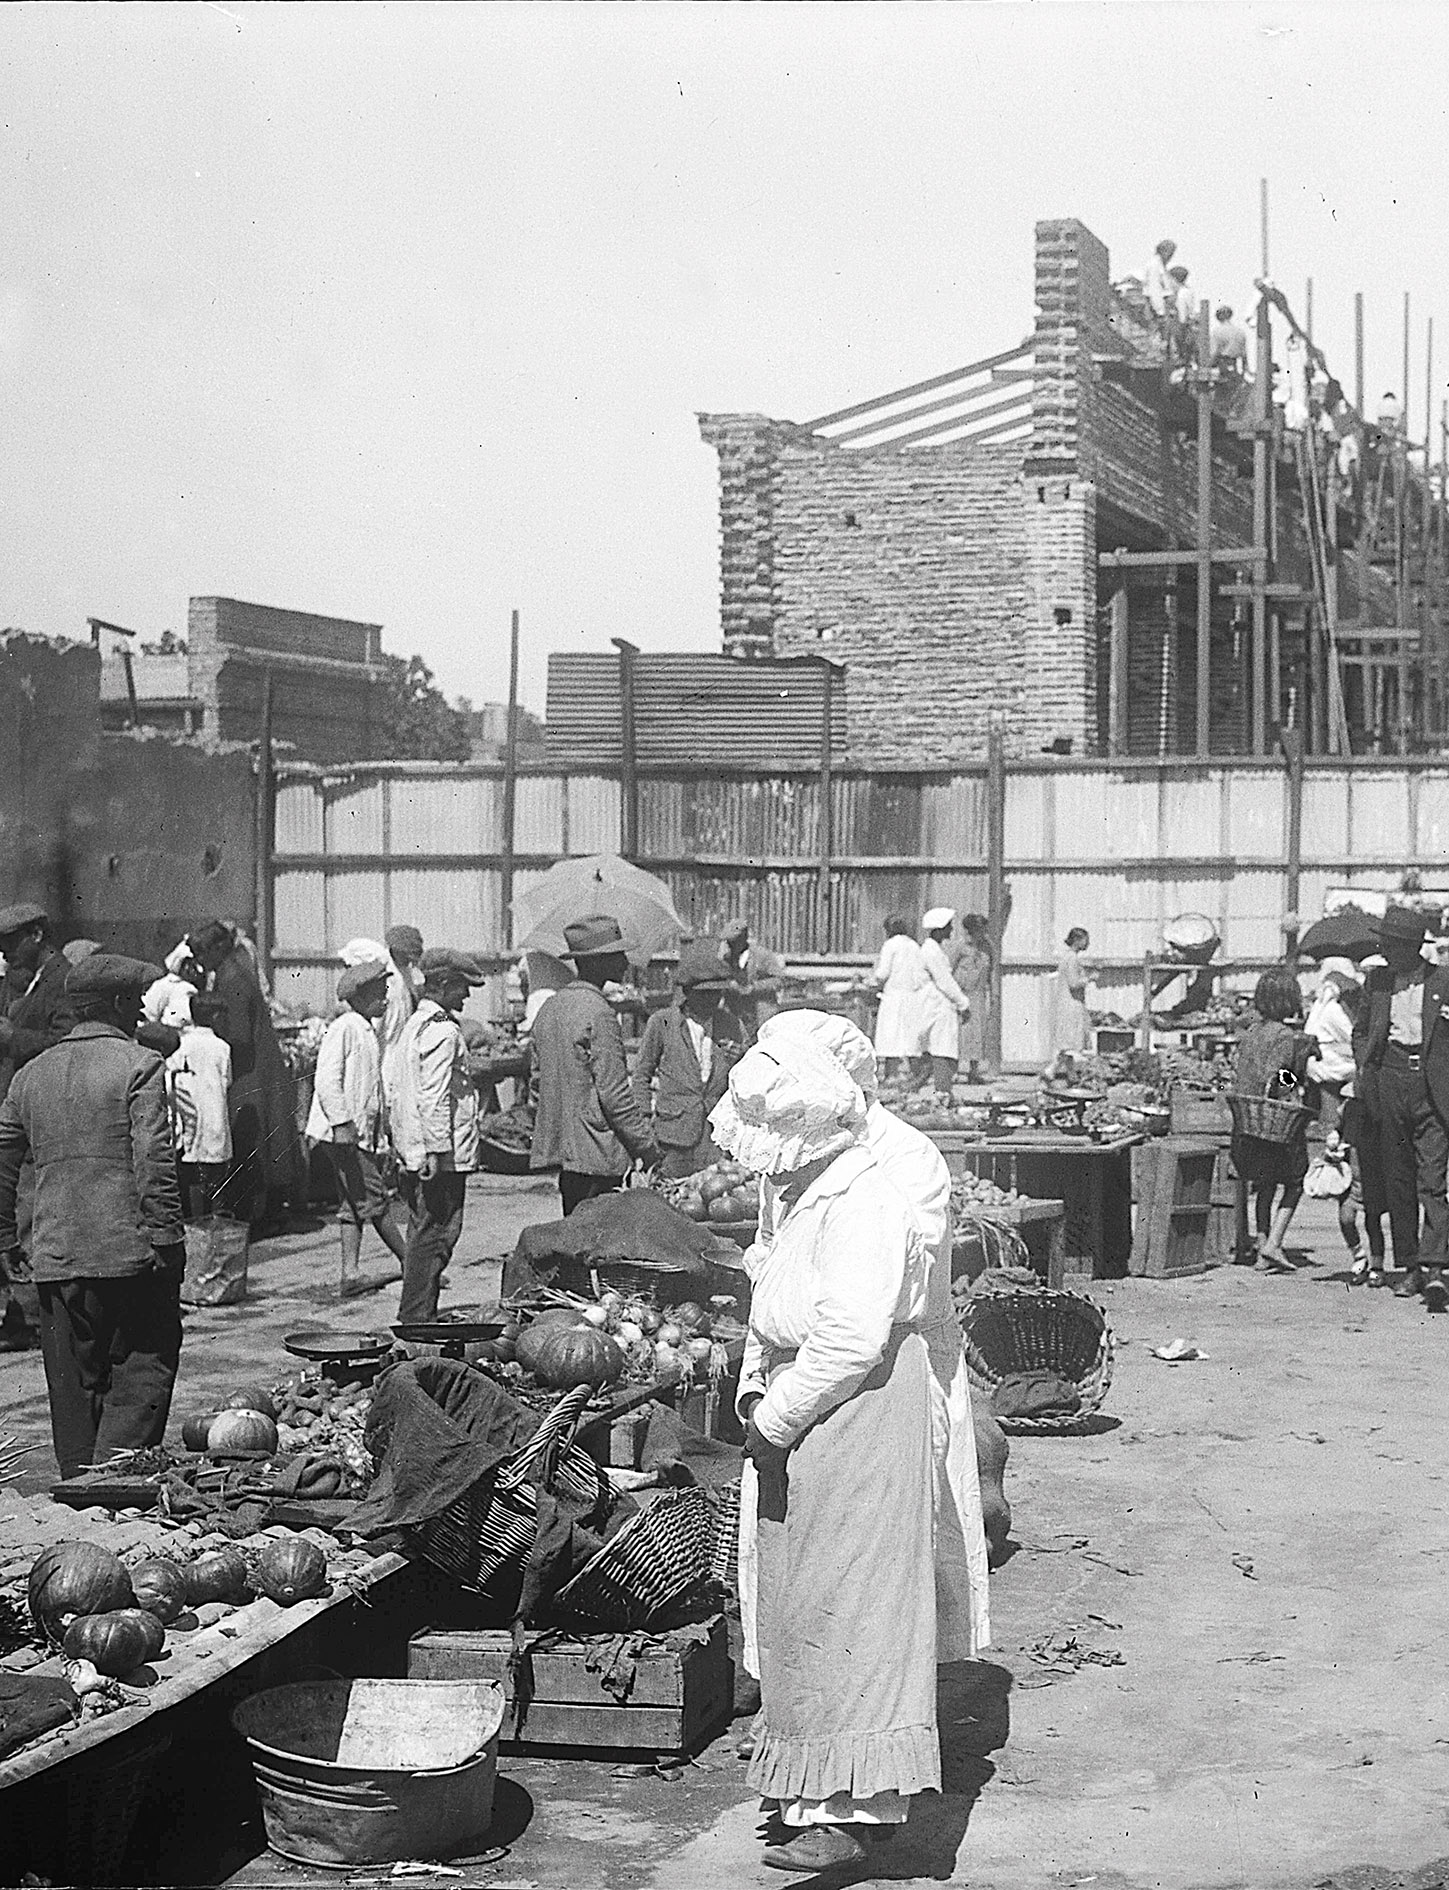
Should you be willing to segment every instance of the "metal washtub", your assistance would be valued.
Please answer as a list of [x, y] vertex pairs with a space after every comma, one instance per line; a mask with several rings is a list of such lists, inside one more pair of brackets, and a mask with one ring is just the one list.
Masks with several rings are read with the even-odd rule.
[[248, 1742], [270, 1849], [297, 1862], [336, 1867], [405, 1860], [436, 1860], [476, 1845], [491, 1824], [499, 1734], [506, 1703], [501, 1688], [488, 1682], [365, 1679], [288, 1684], [258, 1693], [235, 1707], [231, 1723]]

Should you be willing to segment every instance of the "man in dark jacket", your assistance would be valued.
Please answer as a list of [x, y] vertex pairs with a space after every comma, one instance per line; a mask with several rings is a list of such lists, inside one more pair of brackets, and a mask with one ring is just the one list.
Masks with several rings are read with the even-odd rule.
[[1422, 1291], [1429, 1311], [1449, 1311], [1449, 1287], [1442, 1270], [1449, 1261], [1449, 1200], [1445, 1196], [1449, 1161], [1449, 969], [1429, 966], [1421, 954], [1427, 928], [1421, 914], [1412, 908], [1390, 906], [1376, 931], [1386, 965], [1369, 969], [1353, 1032], [1357, 1096], [1379, 1131], [1395, 1261], [1401, 1272], [1393, 1291], [1402, 1298]]
[[619, 1019], [601, 990], [605, 984], [622, 980], [628, 969], [620, 928], [613, 918], [596, 915], [565, 927], [566, 956], [577, 966], [577, 981], [556, 992], [535, 1019], [532, 1036], [538, 1095], [530, 1164], [535, 1170], [558, 1167], [564, 1216], [585, 1199], [617, 1189], [635, 1157], [652, 1168], [661, 1156], [650, 1124], [631, 1091]]
[[708, 1115], [727, 1089], [729, 1072], [745, 1048], [738, 1020], [723, 998], [734, 987], [725, 972], [718, 941], [706, 939], [684, 947], [676, 972], [677, 995], [673, 1006], [653, 1014], [645, 1028], [634, 1070], [634, 1093], [642, 1113], [653, 1118], [655, 1136], [663, 1152], [663, 1173], [672, 1179], [691, 1175], [720, 1157], [708, 1130]]
[[50, 923], [42, 908], [25, 902], [0, 910], [0, 952], [7, 966], [0, 992], [0, 1100], [4, 1097], [17, 1070], [38, 1053], [66, 1035], [72, 1020], [64, 989], [70, 963], [52, 941]]
[[36, 1176], [32, 1250], [55, 1450], [63, 1478], [117, 1452], [158, 1444], [164, 1433], [181, 1347], [179, 1292], [185, 1261], [184, 1230], [161, 1058], [134, 1043], [142, 991], [159, 973], [140, 961], [98, 953], [68, 971], [67, 993], [78, 1020], [62, 1042], [40, 1052], [19, 1071], [0, 1109], [0, 1252], [8, 1261], [15, 1249], [17, 1181], [24, 1158], [33, 1154]]

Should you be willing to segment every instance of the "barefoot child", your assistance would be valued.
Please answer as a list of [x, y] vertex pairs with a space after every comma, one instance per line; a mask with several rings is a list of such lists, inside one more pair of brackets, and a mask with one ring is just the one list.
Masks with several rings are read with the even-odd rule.
[[[1246, 1263], [1247, 1196], [1250, 1186], [1255, 1194], [1256, 1260], [1259, 1271], [1283, 1273], [1293, 1271], [1282, 1244], [1302, 1193], [1302, 1182], [1308, 1166], [1306, 1114], [1294, 1135], [1282, 1144], [1235, 1132], [1230, 1152], [1238, 1178], [1239, 1263]], [[1239, 1043], [1233, 1088], [1238, 1095], [1294, 1100], [1315, 1044], [1299, 1027], [1302, 1000], [1296, 974], [1285, 964], [1262, 974], [1253, 995], [1258, 1018]]]

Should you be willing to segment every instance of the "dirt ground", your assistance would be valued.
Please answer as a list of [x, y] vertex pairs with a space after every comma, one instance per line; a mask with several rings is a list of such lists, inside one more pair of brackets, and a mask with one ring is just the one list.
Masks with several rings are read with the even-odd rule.
[[[1295, 1229], [1303, 1264], [1292, 1279], [1223, 1268], [1192, 1281], [1096, 1283], [1120, 1347], [1102, 1430], [1082, 1439], [1014, 1439], [1007, 1477], [1015, 1550], [992, 1584], [993, 1645], [982, 1662], [942, 1671], [943, 1795], [919, 1800], [905, 1833], [857, 1872], [801, 1882], [966, 1882], [986, 1890], [1277, 1885], [1362, 1890], [1449, 1885], [1449, 1624], [1440, 1598], [1449, 1546], [1443, 1406], [1449, 1324], [1387, 1294], [1348, 1288], [1332, 1213], [1310, 1203]], [[790, 1881], [760, 1866], [759, 1814], [729, 1738], [674, 1781], [585, 1762], [503, 1761], [493, 1855], [444, 1881], [509, 1890], [675, 1889]], [[333, 1234], [325, 1228], [260, 1248], [246, 1307], [195, 1315], [190, 1323], [177, 1409], [282, 1356], [279, 1338], [298, 1324], [332, 1319]], [[555, 1212], [551, 1189], [479, 1180], [449, 1294], [456, 1304], [484, 1297], [519, 1225]], [[7, 1428], [45, 1437], [43, 1377], [33, 1354], [0, 1358]], [[310, 1877], [263, 1854], [249, 1832], [230, 1882], [300, 1884]], [[384, 1325], [397, 1300], [391, 1284], [346, 1315], [351, 1325]], [[1170, 1366], [1151, 1351], [1174, 1337], [1197, 1343], [1205, 1359]]]

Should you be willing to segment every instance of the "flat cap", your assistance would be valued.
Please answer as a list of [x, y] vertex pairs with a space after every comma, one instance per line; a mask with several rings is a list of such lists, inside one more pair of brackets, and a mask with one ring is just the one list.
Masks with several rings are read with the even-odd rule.
[[934, 908], [926, 912], [922, 920], [922, 929], [927, 932], [942, 930], [954, 925], [956, 918], [955, 909], [943, 906]]
[[404, 922], [387, 928], [383, 937], [389, 950], [416, 959], [422, 956], [424, 948], [423, 936], [416, 926]]
[[68, 995], [104, 998], [140, 994], [164, 975], [159, 966], [127, 956], [96, 951], [71, 967], [65, 978], [65, 989]]
[[471, 955], [449, 948], [433, 948], [423, 953], [419, 964], [425, 978], [437, 980], [450, 975], [464, 979], [471, 985], [480, 985], [485, 982], [485, 974]]
[[675, 982], [684, 989], [730, 989], [734, 982], [725, 963], [717, 940], [705, 939], [692, 942], [682, 949], [675, 974]]
[[365, 960], [360, 963], [346, 968], [339, 977], [336, 988], [338, 1000], [348, 1003], [354, 996], [367, 989], [386, 986], [390, 975], [389, 967], [384, 963], [374, 960]]
[[21, 902], [0, 909], [0, 938], [25, 930], [38, 923], [48, 923], [48, 915], [43, 908], [31, 902]]

